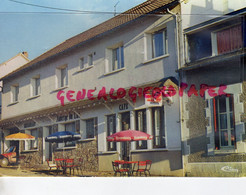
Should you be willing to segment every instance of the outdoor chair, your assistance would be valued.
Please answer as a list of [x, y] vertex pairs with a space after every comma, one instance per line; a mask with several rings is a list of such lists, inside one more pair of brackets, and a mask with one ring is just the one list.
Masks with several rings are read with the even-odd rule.
[[122, 165], [124, 165], [124, 162], [114, 161], [113, 160], [112, 164], [114, 172], [114, 176], [118, 176], [117, 175], [119, 172], [120, 176], [128, 174], [129, 177], [130, 175], [130, 169], [128, 168], [126, 168]]
[[134, 172], [132, 173], [136, 172], [136, 175], [140, 175], [141, 177], [142, 173], [146, 176], [147, 176], [149, 175], [150, 177], [150, 170], [152, 162], [151, 160], [147, 160], [145, 161], [138, 161], [137, 165], [137, 169], [132, 171]]
[[49, 171], [55, 170], [58, 171], [57, 166], [56, 164], [52, 163], [51, 164], [49, 160], [46, 160], [47, 163], [49, 168]]
[[70, 171], [70, 176], [72, 171], [73, 171], [73, 175], [74, 175], [74, 171], [75, 167], [74, 163], [74, 159], [67, 159], [66, 158], [65, 163], [64, 167], [65, 165], [64, 169], [64, 173], [66, 173], [66, 169], [69, 169]]
[[80, 157], [74, 165], [74, 169], [76, 169], [78, 174], [79, 174], [79, 170], [82, 176], [83, 174], [83, 159], [81, 158]]
[[25, 167], [27, 167], [27, 165], [30, 169], [30, 165], [32, 158], [31, 154], [30, 156], [26, 157], [28, 158], [25, 157], [24, 159]]

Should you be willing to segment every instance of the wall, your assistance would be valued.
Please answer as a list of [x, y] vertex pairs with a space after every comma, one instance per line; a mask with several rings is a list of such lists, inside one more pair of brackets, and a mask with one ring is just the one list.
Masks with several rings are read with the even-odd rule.
[[[241, 164], [236, 162], [245, 162], [245, 126], [242, 118], [245, 112], [244, 108], [245, 100], [244, 96], [245, 90], [242, 86], [244, 72], [242, 72], [242, 61], [239, 57], [229, 61], [214, 63], [207, 67], [189, 71], [183, 73], [184, 82], [188, 84], [188, 90], [191, 84], [195, 84], [197, 90], [201, 84], [206, 84], [212, 86], [216, 86], [215, 91], [217, 91], [219, 86], [222, 84], [227, 86], [226, 93], [234, 94], [234, 111], [235, 121], [236, 143], [236, 147], [235, 151], [230, 151], [222, 150], [216, 151], [215, 149], [214, 137], [213, 116], [211, 113], [213, 109], [211, 99], [213, 98], [207, 93], [205, 94], [205, 98], [193, 95], [189, 98], [186, 91], [183, 100], [184, 101], [183, 108], [183, 133], [182, 138], [183, 148], [183, 153], [185, 161], [185, 170], [189, 176], [225, 176], [227, 170], [222, 167], [229, 166], [230, 169], [238, 169], [237, 174], [232, 170], [228, 176], [232, 176], [233, 173], [239, 176], [243, 174]], [[222, 171], [219, 169], [223, 168]]]
[[[77, 92], [83, 88], [88, 89], [96, 89], [95, 95], [105, 85], [107, 92], [111, 88], [128, 87], [161, 79], [168, 76], [175, 76], [174, 71], [177, 67], [175, 46], [174, 42], [175, 38], [174, 29], [175, 23], [170, 15], [161, 18], [155, 17], [149, 17], [138, 21], [130, 25], [126, 28], [115, 31], [104, 37], [91, 42], [76, 50], [74, 50], [54, 60], [46, 62], [37, 68], [27, 71], [5, 81], [3, 100], [3, 113], [2, 118], [4, 119], [22, 114], [39, 110], [60, 104], [56, 97], [57, 92], [55, 84], [55, 71], [56, 67], [67, 64], [69, 69], [68, 76], [68, 88], [64, 89], [64, 91], [73, 90]], [[144, 40], [144, 32], [159, 25], [164, 25], [162, 24], [167, 21], [168, 37], [168, 55], [160, 59], [148, 61], [144, 60], [145, 51]], [[106, 48], [120, 42], [118, 41], [123, 41], [125, 49], [124, 51], [125, 59], [125, 69], [119, 72], [105, 75], [105, 52]], [[40, 74], [41, 84], [41, 95], [36, 98], [30, 99], [30, 79], [37, 74]], [[94, 66], [86, 71], [78, 72], [78, 62], [80, 57], [86, 57], [90, 53], [94, 53]], [[20, 86], [19, 103], [9, 106], [11, 93], [10, 92], [10, 86], [18, 82]]]
[[228, 0], [219, 0], [221, 1], [215, 0], [198, 0], [200, 1], [192, 0], [186, 0], [181, 3], [182, 23], [183, 30], [190, 27], [203, 22], [229, 13], [243, 8], [246, 6], [246, 2], [243, 0], [232, 0], [234, 1]]

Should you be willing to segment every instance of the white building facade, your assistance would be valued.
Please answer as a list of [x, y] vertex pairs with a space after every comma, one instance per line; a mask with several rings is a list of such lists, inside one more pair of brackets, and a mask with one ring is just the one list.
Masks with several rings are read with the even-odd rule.
[[[131, 160], [152, 160], [151, 174], [156, 175], [166, 175], [183, 176], [182, 163], [179, 106], [179, 99], [177, 86], [178, 75], [175, 71], [178, 67], [176, 18], [168, 12], [169, 8], [173, 13], [179, 13], [178, 1], [148, 1], [116, 17], [66, 41], [40, 56], [15, 72], [4, 77], [3, 100], [3, 113], [0, 127], [5, 136], [20, 131], [36, 136], [36, 141], [27, 141], [19, 146], [22, 155], [32, 156], [32, 165], [44, 164], [49, 160], [63, 156], [74, 158], [83, 157], [85, 164], [85, 169], [97, 171], [112, 171], [112, 161], [129, 158], [127, 147], [126, 143], [110, 143], [105, 140], [107, 136], [123, 130], [134, 129], [153, 135], [153, 140], [133, 142], [131, 146]], [[76, 142], [53, 144], [45, 142], [45, 137], [54, 132], [63, 130], [72, 131], [82, 134], [82, 139]], [[3, 148], [9, 147], [13, 143], [3, 139]], [[160, 93], [158, 98], [148, 97]]]

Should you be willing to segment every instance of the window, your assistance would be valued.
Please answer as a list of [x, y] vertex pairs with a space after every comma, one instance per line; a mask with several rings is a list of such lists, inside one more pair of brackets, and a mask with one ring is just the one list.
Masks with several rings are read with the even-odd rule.
[[105, 72], [108, 73], [122, 69], [123, 71], [124, 65], [124, 49], [123, 42], [121, 42], [107, 48], [106, 51], [106, 61]]
[[65, 66], [58, 67], [56, 70], [57, 84], [57, 88], [61, 88], [67, 86], [68, 84], [68, 74], [67, 65], [63, 65]]
[[167, 54], [167, 30], [165, 29], [158, 31], [152, 34], [152, 58], [155, 58], [161, 56], [165, 54]]
[[[69, 123], [65, 124], [65, 131], [77, 132], [76, 131], [76, 127], [75, 129], [76, 125], [75, 127], [75, 122], [71, 123]], [[64, 147], [75, 146], [76, 144], [76, 142], [74, 141], [70, 141], [72, 142], [66, 142]]]
[[[109, 136], [115, 133], [116, 133], [116, 115], [114, 114], [112, 115], [107, 116], [107, 136]], [[114, 142], [107, 142], [107, 150], [110, 151], [116, 151], [116, 143]]]
[[188, 61], [191, 62], [207, 57], [208, 57], [212, 55], [211, 36], [211, 31], [206, 29], [200, 32], [195, 33], [187, 35], [188, 47], [189, 57]]
[[[137, 130], [141, 131], [146, 133], [147, 132], [146, 119], [146, 110], [144, 109], [145, 110], [140, 110], [136, 111], [136, 126]], [[137, 149], [147, 149], [147, 141], [137, 141]]]
[[84, 69], [85, 68], [84, 59], [83, 57], [79, 59], [79, 65], [80, 69]]
[[93, 64], [93, 54], [89, 54], [88, 57], [88, 66], [92, 66]]
[[39, 75], [34, 77], [31, 79], [31, 96], [36, 96], [40, 94], [41, 92], [40, 81], [40, 77]]
[[17, 84], [12, 86], [11, 85], [12, 99], [11, 97], [12, 101], [11, 99], [12, 103], [17, 102], [18, 102], [19, 98], [19, 85]]
[[237, 25], [236, 25], [229, 28], [223, 29], [212, 34], [213, 38], [213, 51], [214, 55], [224, 54], [227, 53], [238, 50], [238, 49], [242, 48], [243, 44], [242, 33], [242, 28], [241, 24]]
[[165, 137], [164, 120], [164, 111], [163, 107], [156, 107], [152, 109], [152, 113], [153, 129], [153, 148], [165, 148], [166, 146], [165, 141]]
[[89, 119], [85, 121], [86, 123], [86, 138], [94, 138], [96, 135], [97, 122], [97, 118], [92, 118], [94, 119]]
[[34, 129], [30, 130], [26, 130], [26, 133], [31, 135], [35, 137], [35, 140], [29, 140], [25, 141], [25, 150], [33, 150], [38, 149], [38, 129]]
[[[1, 114], [2, 102], [2, 92], [0, 90], [0, 114]], [[0, 117], [1, 119], [1, 116]]]
[[235, 146], [235, 137], [234, 116], [234, 108], [233, 97], [232, 95], [228, 95], [226, 96], [218, 96], [213, 99], [214, 122], [215, 142], [215, 148], [216, 150], [226, 148], [234, 148]]
[[121, 47], [120, 47], [113, 49], [112, 50], [112, 71], [123, 68], [124, 66], [124, 50], [122, 45]]

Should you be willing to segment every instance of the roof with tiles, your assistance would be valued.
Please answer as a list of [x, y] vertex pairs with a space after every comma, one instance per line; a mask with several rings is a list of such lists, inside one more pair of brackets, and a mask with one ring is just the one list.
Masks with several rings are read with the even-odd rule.
[[31, 61], [20, 68], [14, 71], [2, 78], [2, 79], [11, 75], [19, 71], [27, 68], [44, 60], [50, 59], [50, 58], [62, 53], [63, 52], [73, 48], [85, 42], [97, 37], [122, 25], [144, 16], [144, 15], [149, 14], [158, 14], [165, 13], [165, 9], [163, 10], [162, 8], [169, 8], [178, 4], [178, 0], [147, 0], [147, 1], [135, 7], [104, 22], [96, 26], [77, 35], [65, 41], [44, 53]]

